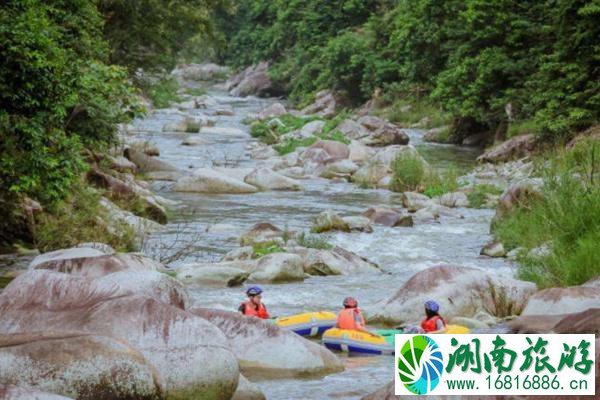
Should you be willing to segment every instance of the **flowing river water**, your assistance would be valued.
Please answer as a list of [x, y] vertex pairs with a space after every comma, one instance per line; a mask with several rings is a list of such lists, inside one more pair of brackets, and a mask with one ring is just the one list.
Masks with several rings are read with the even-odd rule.
[[[417, 224], [410, 228], [391, 228], [375, 225], [373, 233], [331, 233], [326, 235], [330, 242], [357, 253], [380, 265], [388, 273], [376, 275], [312, 277], [300, 283], [264, 285], [264, 300], [272, 315], [288, 315], [304, 311], [329, 310], [337, 312], [344, 297], [351, 295], [357, 298], [362, 306], [368, 306], [391, 295], [414, 273], [442, 262], [491, 270], [498, 274], [512, 274], [512, 267], [501, 259], [479, 257], [480, 248], [490, 239], [489, 226], [493, 210], [459, 209], [460, 217], [442, 217], [438, 223]], [[312, 217], [329, 208], [343, 215], [357, 215], [372, 206], [381, 204], [398, 207], [401, 203], [400, 195], [389, 191], [362, 189], [352, 184], [316, 178], [301, 181], [305, 190], [298, 192], [271, 191], [247, 195], [212, 195], [171, 192], [169, 182], [154, 182], [153, 187], [161, 195], [177, 202], [171, 219], [165, 230], [151, 237], [146, 244], [147, 251], [161, 252], [160, 247], [173, 248], [193, 241], [194, 252], [174, 264], [193, 261], [217, 261], [227, 252], [238, 247], [236, 240], [239, 234], [257, 222], [268, 221], [279, 227], [300, 231], [309, 231]], [[248, 113], [255, 113], [276, 100], [232, 97], [217, 87], [208, 87], [208, 95], [220, 104], [233, 106], [234, 116], [216, 116], [216, 127], [234, 127], [243, 131], [243, 135], [199, 134], [206, 143], [200, 146], [182, 146], [181, 142], [188, 134], [162, 133], [164, 123], [182, 119], [181, 115], [159, 110], [133, 123], [135, 139], [150, 140], [160, 149], [160, 158], [184, 171], [210, 166], [251, 167], [257, 163], [248, 154], [248, 144], [255, 140], [249, 134], [249, 127], [241, 122]], [[316, 398], [357, 399], [393, 380], [393, 357], [346, 357], [342, 356], [347, 369], [342, 373], [314, 379], [263, 380], [258, 383], [268, 399], [309, 399]], [[478, 150], [445, 145], [426, 144], [421, 141], [422, 131], [410, 130], [411, 142], [434, 167], [441, 170], [454, 166], [466, 171], [473, 164]], [[243, 288], [212, 288], [191, 286], [190, 291], [196, 306], [235, 310], [244, 297]], [[206, 232], [207, 227], [218, 223], [235, 226], [239, 232]], [[199, 115], [210, 113], [210, 109], [190, 111]]]

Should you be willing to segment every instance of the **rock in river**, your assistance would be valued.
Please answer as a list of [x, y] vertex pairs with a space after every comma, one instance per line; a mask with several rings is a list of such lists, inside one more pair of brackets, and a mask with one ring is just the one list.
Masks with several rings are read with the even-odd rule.
[[257, 192], [257, 188], [242, 181], [230, 177], [213, 169], [205, 168], [201, 168], [194, 171], [191, 175], [180, 178], [173, 187], [173, 191], [186, 192], [212, 193], [215, 194], [244, 194]]

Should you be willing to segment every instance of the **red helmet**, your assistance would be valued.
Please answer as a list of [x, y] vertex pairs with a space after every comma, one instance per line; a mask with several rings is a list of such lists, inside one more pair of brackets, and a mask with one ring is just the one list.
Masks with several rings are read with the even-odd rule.
[[358, 303], [356, 299], [352, 297], [348, 297], [344, 299], [343, 303], [344, 307], [354, 308], [358, 306]]

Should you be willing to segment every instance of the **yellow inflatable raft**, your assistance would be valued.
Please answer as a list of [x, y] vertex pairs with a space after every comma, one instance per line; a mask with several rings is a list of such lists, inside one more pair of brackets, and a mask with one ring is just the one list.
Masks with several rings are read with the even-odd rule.
[[317, 312], [310, 312], [284, 317], [276, 318], [275, 323], [276, 325], [284, 329], [291, 330], [300, 335], [305, 336], [318, 336], [336, 325], [337, 317], [335, 313], [324, 311], [319, 311]]

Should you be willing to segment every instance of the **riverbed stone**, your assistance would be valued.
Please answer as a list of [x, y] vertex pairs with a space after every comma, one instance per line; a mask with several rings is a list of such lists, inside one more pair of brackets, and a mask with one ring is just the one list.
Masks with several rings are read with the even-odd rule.
[[339, 131], [344, 134], [344, 136], [355, 141], [364, 138], [370, 134], [369, 130], [367, 129], [361, 124], [351, 119], [346, 119], [338, 125], [335, 129]]
[[154, 157], [149, 156], [132, 148], [127, 148], [124, 153], [126, 158], [136, 164], [140, 172], [144, 173], [148, 172], [163, 171], [177, 171], [177, 168], [165, 162]]
[[409, 136], [399, 127], [381, 118], [367, 115], [360, 118], [357, 122], [370, 131], [369, 136], [362, 138], [361, 142], [367, 145], [372, 146], [379, 147], [393, 145], [404, 145], [409, 143]]
[[338, 177], [350, 176], [357, 171], [359, 167], [352, 161], [348, 159], [343, 159], [345, 160], [340, 160], [327, 164], [324, 169], [319, 176], [330, 179]]
[[216, 170], [207, 168], [201, 168], [194, 171], [191, 175], [180, 178], [173, 187], [173, 191], [184, 192], [213, 193], [214, 194], [243, 194], [254, 193], [258, 191], [256, 187], [239, 180], [230, 177]]
[[305, 272], [311, 275], [323, 276], [324, 275], [349, 275], [373, 273], [381, 273], [380, 269], [376, 264], [356, 254], [337, 246], [330, 250], [324, 250], [309, 248], [299, 247], [289, 250], [302, 257], [303, 267]]
[[463, 192], [450, 192], [452, 193], [447, 193], [440, 196], [438, 201], [442, 205], [446, 207], [452, 208], [459, 207], [469, 207], [469, 201], [467, 195]]
[[167, 395], [186, 397], [192, 397], [200, 393], [207, 394], [217, 399], [229, 399], [235, 390], [239, 373], [236, 359], [230, 351], [227, 341], [220, 331], [208, 322], [185, 311], [152, 298], [139, 295], [123, 295], [116, 285], [47, 270], [33, 270], [16, 278], [5, 288], [0, 296], [0, 334], [43, 331], [64, 332], [80, 331], [125, 340], [154, 366]]
[[241, 370], [245, 376], [261, 378], [278, 378], [306, 376], [321, 376], [342, 371], [344, 367], [340, 360], [331, 352], [324, 347], [310, 341], [290, 331], [282, 329], [269, 322], [257, 318], [244, 316], [239, 313], [227, 311], [196, 308], [192, 312], [216, 325], [228, 338], [234, 353], [238, 358]]
[[285, 233], [283, 230], [268, 222], [264, 221], [255, 224], [242, 234], [239, 241], [244, 246], [249, 246], [282, 240]]
[[159, 231], [163, 229], [162, 225], [152, 220], [138, 216], [129, 211], [121, 209], [121, 208], [103, 196], [99, 201], [99, 205], [106, 211], [107, 215], [106, 221], [108, 224], [107, 229], [113, 234], [118, 236], [121, 231], [121, 227], [125, 225], [131, 227], [136, 234], [140, 237], [148, 233]]
[[300, 131], [300, 135], [304, 137], [316, 136], [316, 135], [321, 133], [325, 125], [325, 121], [321, 120], [316, 120], [309, 122], [302, 127]]
[[373, 320], [396, 323], [417, 323], [422, 318], [424, 302], [430, 299], [435, 299], [440, 305], [440, 312], [446, 319], [456, 316], [471, 317], [481, 310], [495, 312], [497, 306], [491, 293], [492, 286], [496, 293], [501, 292], [507, 299], [515, 313], [519, 312], [526, 303], [529, 296], [535, 292], [537, 287], [532, 283], [498, 276], [479, 269], [441, 264], [416, 273], [391, 297], [376, 304], [368, 310], [367, 314]]
[[231, 95], [243, 97], [251, 95], [255, 95], [263, 97], [276, 94], [279, 92], [274, 86], [267, 72], [269, 66], [268, 62], [262, 61], [255, 66], [245, 70], [239, 83], [235, 84], [230, 90]]
[[331, 158], [336, 159], [344, 159], [348, 158], [349, 154], [349, 150], [347, 145], [341, 142], [329, 140], [319, 140], [313, 144], [310, 148], [317, 149], [323, 149]]
[[177, 268], [177, 278], [186, 284], [199, 284], [206, 285], [225, 286], [229, 287], [241, 285], [249, 276], [249, 272], [226, 263], [195, 263], [193, 264], [186, 264]]
[[225, 66], [221, 66], [213, 63], [206, 63], [198, 64], [192, 63], [190, 64], [184, 64], [179, 66], [172, 71], [171, 75], [182, 78], [186, 80], [197, 81], [207, 81], [221, 78], [229, 73], [229, 68]]
[[200, 131], [200, 134], [209, 134], [227, 136], [233, 136], [242, 137], [247, 136], [247, 133], [240, 129], [235, 127], [225, 127], [207, 126], [203, 126]]
[[375, 206], [368, 209], [362, 213], [363, 216], [370, 219], [374, 223], [390, 227], [402, 226], [407, 227], [413, 226], [413, 219], [411, 215], [404, 214], [400, 211], [386, 206]]
[[600, 288], [581, 286], [575, 286], [563, 288], [551, 288], [543, 290], [530, 297], [522, 315], [545, 315], [568, 314], [580, 312], [592, 308], [600, 306]]
[[342, 219], [348, 227], [351, 232], [359, 232], [372, 233], [373, 229], [368, 218], [360, 216], [348, 216], [342, 218]]
[[318, 233], [335, 230], [349, 232], [350, 228], [347, 222], [340, 216], [334, 211], [330, 210], [322, 212], [313, 218], [313, 225], [311, 229], [313, 232]]
[[278, 190], [297, 191], [302, 189], [300, 183], [292, 179], [267, 168], [256, 168], [244, 178], [244, 182], [248, 184], [256, 187], [261, 190]]
[[505, 257], [506, 255], [506, 251], [502, 243], [493, 241], [492, 242], [485, 244], [481, 250], [480, 254], [483, 255], [494, 258], [498, 258]]
[[222, 261], [230, 261], [249, 260], [254, 257], [254, 250], [252, 246], [244, 246], [237, 248], [230, 251], [223, 256]]
[[348, 146], [349, 150], [349, 154], [348, 158], [353, 162], [361, 164], [367, 161], [374, 153], [372, 149], [353, 139]]
[[154, 367], [141, 354], [126, 343], [104, 336], [75, 332], [63, 333], [24, 333], [0, 335], [0, 381], [27, 386], [34, 386], [43, 391], [76, 398], [122, 398], [153, 399], [159, 397], [162, 391], [160, 379]]
[[236, 391], [233, 396], [231, 400], [267, 400], [259, 385], [251, 382], [241, 374], [240, 374]]
[[338, 107], [338, 103], [336, 98], [336, 94], [330, 90], [321, 90], [315, 94], [315, 101], [300, 111], [300, 115], [314, 115], [319, 116], [325, 118], [332, 118], [336, 113], [336, 108]]
[[72, 398], [46, 392], [32, 386], [26, 386], [0, 383], [0, 399], [5, 400], [73, 400]]
[[420, 193], [412, 192], [403, 192], [402, 195], [402, 205], [407, 208], [409, 212], [414, 212], [418, 210], [426, 208], [434, 204], [434, 202], [427, 196]]
[[359, 185], [367, 187], [375, 187], [379, 182], [382, 179], [389, 175], [389, 168], [381, 163], [375, 162], [371, 160], [360, 167], [352, 176], [352, 181]]
[[302, 260], [298, 255], [287, 253], [272, 253], [264, 256], [259, 259], [255, 267], [248, 277], [248, 281], [252, 282], [275, 283], [281, 283], [297, 281], [302, 281], [304, 278], [304, 273]]

